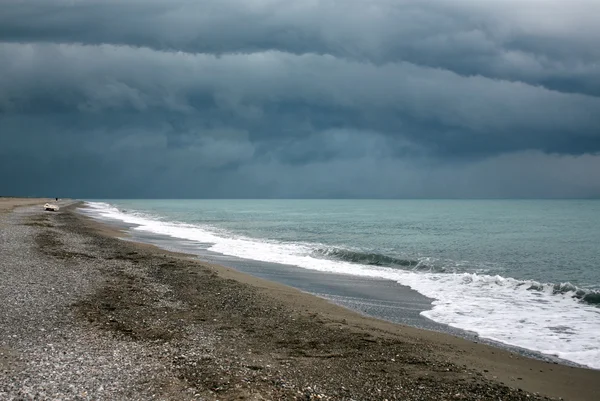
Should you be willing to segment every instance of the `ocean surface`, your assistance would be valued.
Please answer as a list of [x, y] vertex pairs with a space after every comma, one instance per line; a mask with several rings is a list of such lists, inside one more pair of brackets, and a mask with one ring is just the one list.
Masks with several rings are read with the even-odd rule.
[[421, 315], [438, 323], [476, 333], [482, 338], [550, 355], [600, 370], [600, 201], [590, 200], [103, 200], [89, 201], [86, 212], [96, 218], [126, 223], [133, 232], [161, 235], [200, 249], [242, 259], [283, 264], [328, 273], [340, 273], [357, 277], [388, 279], [409, 287], [435, 301]]

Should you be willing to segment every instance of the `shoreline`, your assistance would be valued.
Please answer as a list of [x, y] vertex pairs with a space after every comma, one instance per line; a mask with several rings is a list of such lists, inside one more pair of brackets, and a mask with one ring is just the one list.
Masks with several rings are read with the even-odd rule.
[[[287, 286], [248, 275], [230, 268], [193, 260], [187, 255], [171, 253], [150, 245], [117, 239], [118, 231], [66, 208], [55, 214], [23, 208], [4, 215], [5, 225], [27, 225], [19, 235], [37, 238], [31, 245], [46, 265], [41, 274], [51, 275], [50, 265], [55, 266], [57, 276], [48, 276], [46, 282], [66, 280], [60, 267], [69, 266], [75, 276], [85, 267], [94, 278], [84, 287], [77, 280], [67, 283], [72, 298], [64, 308], [73, 319], [65, 322], [95, 338], [136, 346], [126, 355], [139, 353], [140, 367], [161, 365], [161, 379], [145, 374], [147, 382], [140, 386], [135, 381], [120, 384], [141, 391], [136, 399], [146, 399], [144, 391], [155, 391], [159, 399], [272, 399], [497, 399], [510, 400], [543, 399], [533, 393], [573, 400], [593, 400], [600, 391], [600, 371], [555, 364], [527, 358], [504, 350], [441, 333], [403, 326], [362, 315], [318, 297]], [[2, 346], [14, 354], [28, 352], [10, 337]], [[20, 368], [15, 364], [9, 376], [18, 378]], [[123, 389], [113, 399], [127, 399]], [[0, 260], [7, 268], [10, 261]], [[13, 319], [18, 325], [27, 323]], [[34, 291], [26, 285], [24, 291]], [[75, 342], [86, 340], [74, 337]], [[18, 329], [7, 326], [3, 330]]]
[[[151, 245], [161, 249], [188, 255], [202, 262], [232, 268], [242, 273], [295, 288], [301, 291], [320, 297], [364, 315], [408, 326], [455, 334], [464, 331], [432, 321], [421, 316], [420, 312], [429, 309], [433, 300], [408, 287], [389, 279], [379, 278], [360, 277], [347, 274], [322, 272], [274, 262], [265, 262], [218, 254], [207, 250], [199, 250], [194, 244], [189, 248], [170, 237], [156, 234], [139, 234], [129, 230], [132, 226], [111, 221], [103, 221], [92, 217], [93, 220], [123, 232], [120, 239]], [[386, 308], [393, 311], [386, 314]]]
[[[289, 296], [293, 293], [302, 297], [314, 297], [323, 302], [305, 302], [313, 307], [328, 311], [330, 318], [335, 320], [341, 317], [345, 320], [351, 319], [361, 325], [365, 323], [373, 326], [378, 330], [397, 332], [401, 331], [408, 332], [417, 337], [433, 338], [437, 341], [457, 340], [457, 342], [449, 341], [452, 345], [460, 344], [461, 347], [470, 347], [472, 343], [478, 348], [489, 348], [482, 352], [489, 355], [497, 355], [494, 350], [508, 354], [509, 360], [517, 357], [535, 361], [547, 365], [561, 366], [598, 372], [598, 376], [600, 379], [600, 372], [573, 362], [533, 351], [480, 338], [475, 334], [471, 336], [456, 334], [465, 330], [457, 329], [443, 330], [437, 330], [395, 322], [370, 315], [340, 304], [328, 298], [319, 296], [305, 289], [301, 289], [278, 281], [271, 278], [264, 278], [232, 266], [217, 263], [213, 263], [200, 259], [203, 256], [183, 251], [175, 251], [174, 254], [185, 258], [189, 258], [201, 264], [208, 265], [222, 277], [267, 290], [271, 296], [275, 294], [285, 294]], [[84, 215], [85, 218], [102, 227], [110, 227], [115, 230], [111, 233], [117, 238], [122, 238], [123, 234], [128, 235], [128, 241], [146, 246], [156, 247], [160, 252], [169, 251], [157, 244], [131, 235], [125, 226], [120, 228], [111, 224]], [[510, 385], [514, 383], [516, 377], [508, 376], [500, 379], [503, 383]], [[426, 298], [410, 288], [406, 287], [408, 291], [418, 294], [421, 298]], [[432, 321], [433, 326], [447, 326]], [[252, 261], [256, 264], [267, 264], [266, 262]], [[497, 379], [501, 378], [492, 374], [487, 376]], [[326, 277], [327, 273], [313, 272]], [[286, 265], [275, 264], [279, 267]]]
[[581, 364], [537, 351], [481, 337], [476, 332], [453, 327], [424, 317], [420, 313], [431, 309], [434, 300], [409, 287], [389, 279], [364, 277], [338, 273], [324, 272], [279, 263], [254, 260], [219, 254], [202, 248], [195, 243], [189, 246], [185, 242], [180, 242], [170, 236], [151, 233], [142, 233], [131, 230], [137, 225], [116, 220], [104, 220], [86, 213], [86, 201], [77, 209], [82, 215], [100, 224], [114, 229], [118, 238], [154, 246], [164, 250], [169, 250], [196, 258], [201, 262], [232, 268], [241, 273], [294, 288], [311, 295], [316, 296], [365, 316], [386, 321], [391, 323], [450, 335], [473, 342], [486, 344], [493, 347], [513, 352], [525, 357], [568, 366], [593, 369]]

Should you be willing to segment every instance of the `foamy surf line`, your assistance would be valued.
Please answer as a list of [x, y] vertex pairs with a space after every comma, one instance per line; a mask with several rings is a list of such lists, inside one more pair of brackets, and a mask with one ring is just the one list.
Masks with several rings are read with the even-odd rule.
[[483, 338], [516, 347], [531, 350], [600, 370], [600, 342], [596, 336], [600, 329], [600, 308], [580, 302], [575, 296], [577, 291], [565, 287], [563, 291], [555, 291], [554, 285], [541, 285], [537, 282], [472, 273], [450, 273], [414, 271], [409, 266], [405, 269], [371, 265], [318, 257], [319, 251], [327, 245], [321, 244], [287, 243], [242, 237], [212, 228], [186, 223], [166, 221], [159, 217], [136, 211], [121, 211], [109, 204], [98, 202], [87, 202], [87, 213], [94, 217], [122, 222], [132, 226], [133, 231], [169, 236], [176, 239], [208, 244], [209, 251], [240, 258], [289, 265], [324, 272], [353, 275], [359, 277], [388, 279], [409, 287], [434, 300], [432, 310], [423, 311], [422, 315], [436, 322], [460, 329], [476, 333]]

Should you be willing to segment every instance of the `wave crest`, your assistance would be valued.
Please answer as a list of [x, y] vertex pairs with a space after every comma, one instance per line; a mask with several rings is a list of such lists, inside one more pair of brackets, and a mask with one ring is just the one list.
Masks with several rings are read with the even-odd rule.
[[553, 294], [567, 294], [572, 293], [571, 297], [578, 299], [583, 302], [594, 305], [600, 305], [600, 291], [588, 290], [582, 289], [568, 282], [566, 283], [554, 284], [553, 289]]
[[313, 251], [313, 256], [338, 260], [351, 263], [373, 266], [379, 266], [397, 268], [405, 268], [413, 270], [436, 272], [446, 272], [446, 268], [424, 263], [424, 261], [411, 259], [400, 258], [372, 252], [367, 252], [355, 251], [341, 248], [331, 247], [326, 248], [319, 248]]

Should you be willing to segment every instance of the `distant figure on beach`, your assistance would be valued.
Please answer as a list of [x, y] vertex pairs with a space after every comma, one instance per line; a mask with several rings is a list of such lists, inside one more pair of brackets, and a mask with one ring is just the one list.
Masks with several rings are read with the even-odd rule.
[[58, 201], [58, 198], [56, 196], [55, 200]]

